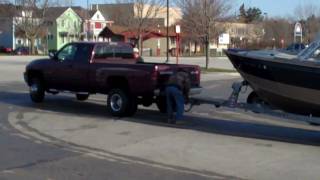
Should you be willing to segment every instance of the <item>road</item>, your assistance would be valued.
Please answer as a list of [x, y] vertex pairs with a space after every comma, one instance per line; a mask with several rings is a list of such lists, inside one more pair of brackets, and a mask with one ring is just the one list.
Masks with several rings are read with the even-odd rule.
[[[44, 103], [36, 105], [30, 102], [28, 95], [28, 90], [22, 79], [22, 73], [29, 58], [22, 57], [15, 59], [0, 56], [0, 147], [0, 179], [291, 179], [317, 179], [320, 175], [320, 160], [319, 156], [320, 134], [319, 127], [310, 126], [304, 122], [282, 119], [240, 110], [217, 109], [209, 105], [203, 105], [195, 108], [187, 114], [185, 120], [175, 125], [169, 125], [163, 122], [166, 116], [157, 112], [154, 106], [148, 108], [140, 107], [136, 116], [129, 118], [113, 118], [105, 110], [105, 96], [95, 95], [85, 102], [77, 102], [72, 94], [47, 95]], [[230, 87], [233, 82], [241, 79], [237, 74], [216, 73], [202, 75], [203, 85], [205, 89], [202, 96], [207, 97], [227, 98], [231, 91]], [[241, 101], [245, 100], [245, 94], [242, 94]]]

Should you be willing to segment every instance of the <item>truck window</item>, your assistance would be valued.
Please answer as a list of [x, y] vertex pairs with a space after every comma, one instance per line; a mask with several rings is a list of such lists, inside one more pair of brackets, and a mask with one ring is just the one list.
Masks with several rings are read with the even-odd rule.
[[80, 62], [89, 62], [90, 58], [91, 60], [93, 45], [87, 44], [78, 44], [77, 46], [77, 50], [75, 58], [75, 61]]
[[113, 58], [114, 56], [114, 51], [113, 47], [112, 47], [108, 45], [97, 45], [95, 49], [94, 56], [95, 59], [100, 59]]
[[63, 47], [63, 49], [59, 51], [57, 56], [59, 61], [70, 61], [74, 60], [77, 49], [77, 46], [74, 44], [70, 44]]
[[131, 47], [123, 46], [125, 47], [121, 47], [115, 48], [115, 57], [125, 59], [130, 59], [134, 58], [133, 55], [133, 48]]

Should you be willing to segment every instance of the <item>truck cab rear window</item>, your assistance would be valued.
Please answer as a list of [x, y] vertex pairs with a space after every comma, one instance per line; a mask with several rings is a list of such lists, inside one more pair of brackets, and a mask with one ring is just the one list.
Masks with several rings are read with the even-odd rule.
[[97, 46], [96, 46], [94, 54], [95, 54], [94, 57], [96, 59], [102, 59], [115, 58], [128, 59], [132, 59], [133, 57], [133, 49], [132, 47], [122, 46], [103, 45], [99, 45]]

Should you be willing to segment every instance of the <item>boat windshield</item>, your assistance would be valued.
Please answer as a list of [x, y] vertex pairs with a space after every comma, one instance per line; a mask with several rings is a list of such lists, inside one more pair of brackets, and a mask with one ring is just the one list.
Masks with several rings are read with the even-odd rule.
[[298, 54], [299, 59], [302, 60], [308, 60], [313, 61], [317, 60], [320, 61], [320, 38], [318, 38], [313, 42], [305, 49]]

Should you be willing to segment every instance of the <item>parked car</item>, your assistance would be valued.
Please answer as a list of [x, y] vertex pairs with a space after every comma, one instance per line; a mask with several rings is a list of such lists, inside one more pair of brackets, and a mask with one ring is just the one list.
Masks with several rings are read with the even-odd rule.
[[20, 47], [16, 48], [13, 52], [13, 54], [18, 55], [29, 55], [29, 47]]
[[12, 48], [11, 48], [0, 46], [0, 52], [3, 53], [11, 53], [12, 52]]
[[137, 57], [135, 50], [131, 45], [124, 43], [86, 42], [76, 42], [67, 44], [55, 53], [49, 53], [49, 59], [34, 60], [26, 66], [26, 70], [24, 74], [25, 81], [29, 87], [31, 100], [37, 103], [44, 101], [45, 92], [55, 94], [66, 91], [75, 93], [78, 100], [83, 101], [88, 99], [89, 95], [99, 93], [108, 95], [107, 104], [108, 111], [114, 116], [132, 116], [137, 110], [137, 105], [141, 104], [145, 106], [150, 106], [155, 102], [161, 112], [166, 112], [166, 99], [164, 91], [167, 81], [170, 75], [176, 72], [181, 71], [188, 72], [191, 84], [190, 95], [200, 93], [201, 89], [200, 84], [200, 66], [190, 65], [174, 64], [146, 63], [141, 60], [141, 57]]

